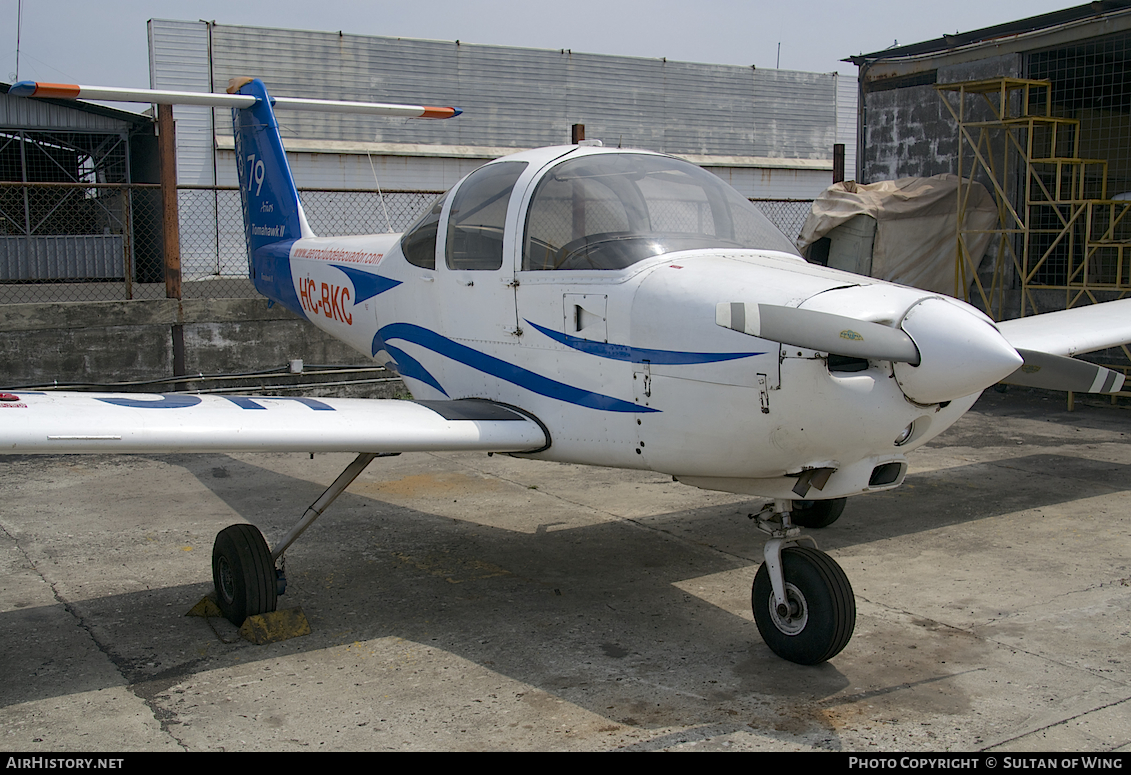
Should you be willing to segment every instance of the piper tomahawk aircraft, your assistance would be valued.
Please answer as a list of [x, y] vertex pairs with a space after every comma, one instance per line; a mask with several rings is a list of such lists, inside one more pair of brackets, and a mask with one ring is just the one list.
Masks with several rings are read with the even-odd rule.
[[458, 109], [270, 98], [261, 80], [234, 81], [227, 94], [194, 94], [21, 83], [10, 94], [231, 106], [251, 277], [259, 292], [401, 374], [414, 401], [34, 392], [0, 395], [5, 410], [0, 442], [6, 453], [245, 451], [355, 451], [358, 456], [272, 552], [256, 527], [235, 524], [218, 534], [212, 555], [218, 604], [233, 622], [274, 609], [281, 582], [275, 564], [294, 540], [377, 455], [446, 449], [506, 452], [531, 458], [663, 472], [689, 485], [768, 498], [757, 524], [770, 535], [752, 590], [753, 614], [765, 643], [783, 658], [808, 665], [830, 659], [847, 645], [856, 623], [853, 591], [842, 569], [799, 529], [825, 527], [838, 517], [848, 496], [898, 487], [907, 472], [906, 454], [948, 428], [972, 406], [982, 390], [1000, 381], [1064, 390], [1116, 392], [1124, 376], [1069, 356], [1131, 341], [1131, 299], [996, 324], [976, 309], [952, 298], [808, 264], [756, 208], [716, 177], [689, 163], [657, 153], [572, 145], [524, 151], [486, 164], [462, 179], [402, 235], [315, 237], [307, 223], [280, 139], [274, 108], [355, 111], [424, 118], [454, 117]]

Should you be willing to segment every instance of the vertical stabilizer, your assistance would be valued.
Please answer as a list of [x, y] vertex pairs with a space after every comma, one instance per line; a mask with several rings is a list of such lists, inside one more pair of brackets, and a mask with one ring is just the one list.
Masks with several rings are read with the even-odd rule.
[[290, 248], [297, 239], [313, 236], [306, 219], [285, 154], [271, 100], [262, 81], [251, 79], [233, 84], [229, 92], [255, 97], [256, 102], [250, 107], [233, 109], [235, 149], [250, 267], [250, 276], [259, 292], [302, 315], [302, 308], [294, 288], [290, 270]]

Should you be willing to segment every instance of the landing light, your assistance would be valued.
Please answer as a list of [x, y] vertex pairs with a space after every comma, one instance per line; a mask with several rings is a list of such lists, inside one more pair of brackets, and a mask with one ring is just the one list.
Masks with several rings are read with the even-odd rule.
[[903, 430], [894, 441], [895, 446], [901, 446], [907, 443], [914, 431], [914, 421], [907, 426]]

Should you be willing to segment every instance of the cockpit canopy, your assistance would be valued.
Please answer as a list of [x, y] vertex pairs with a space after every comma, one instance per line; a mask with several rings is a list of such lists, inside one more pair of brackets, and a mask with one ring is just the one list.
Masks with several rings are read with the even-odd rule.
[[[754, 206], [717, 177], [688, 162], [659, 155], [612, 152], [570, 157], [550, 168], [538, 181], [523, 225], [522, 270], [619, 270], [653, 256], [679, 251], [708, 248], [768, 250], [798, 254], [788, 239]], [[453, 269], [498, 269], [502, 264], [504, 219], [512, 191], [527, 163], [503, 160], [478, 169], [459, 186], [448, 215], [446, 264]], [[433, 269], [437, 230], [446, 194], [403, 236], [402, 248], [410, 263]]]
[[639, 154], [608, 153], [590, 155], [564, 161], [545, 174], [537, 186], [527, 214], [522, 269], [527, 270], [618, 270], [649, 257], [677, 251], [705, 248], [733, 248], [783, 251], [796, 254], [796, 249], [754, 206], [715, 176], [694, 165], [669, 157]]

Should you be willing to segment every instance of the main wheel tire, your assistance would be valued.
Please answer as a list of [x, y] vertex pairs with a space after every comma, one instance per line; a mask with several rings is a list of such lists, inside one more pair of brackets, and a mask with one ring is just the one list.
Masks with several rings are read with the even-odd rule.
[[848, 498], [838, 498], [830, 500], [808, 501], [794, 501], [790, 515], [792, 523], [806, 528], [817, 529], [826, 527], [834, 523], [842, 515]]
[[218, 605], [225, 617], [239, 627], [247, 617], [275, 610], [277, 603], [277, 587], [276, 574], [270, 551], [260, 531], [252, 525], [237, 524], [226, 528], [217, 535], [214, 545], [212, 559], [213, 577]]
[[789, 610], [781, 613], [776, 605], [767, 565], [763, 563], [756, 574], [752, 591], [752, 608], [759, 632], [769, 648], [782, 658], [799, 664], [810, 665], [826, 661], [840, 652], [848, 644], [854, 629], [856, 613], [853, 591], [845, 573], [828, 555], [813, 548], [793, 546], [783, 550], [781, 556]]

